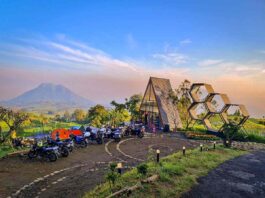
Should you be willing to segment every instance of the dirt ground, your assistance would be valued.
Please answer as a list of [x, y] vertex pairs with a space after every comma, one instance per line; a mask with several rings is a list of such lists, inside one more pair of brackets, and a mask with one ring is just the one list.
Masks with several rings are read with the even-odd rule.
[[96, 185], [104, 182], [104, 176], [107, 170], [109, 162], [114, 161], [121, 161], [125, 167], [123, 171], [127, 170], [147, 159], [148, 150], [151, 148], [155, 149], [160, 149], [162, 157], [179, 150], [183, 147], [190, 148], [197, 146], [199, 143], [176, 137], [170, 137], [167, 135], [158, 135], [156, 136], [148, 136], [142, 139], [134, 138], [130, 138], [124, 139], [118, 143], [111, 140], [102, 145], [93, 144], [83, 149], [76, 149], [66, 158], [61, 158], [54, 163], [38, 160], [29, 160], [26, 156], [22, 157], [13, 157], [0, 160], [0, 197], [58, 197], [80, 197]]

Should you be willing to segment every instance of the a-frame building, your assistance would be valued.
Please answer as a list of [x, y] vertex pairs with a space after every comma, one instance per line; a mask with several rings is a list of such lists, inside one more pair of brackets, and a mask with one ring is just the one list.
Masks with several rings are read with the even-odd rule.
[[177, 107], [173, 104], [171, 99], [169, 98], [169, 94], [172, 90], [171, 84], [169, 79], [158, 78], [154, 77], [150, 77], [149, 81], [147, 85], [143, 99], [140, 108], [140, 110], [143, 116], [143, 120], [146, 125], [150, 126], [154, 126], [158, 128], [169, 128], [172, 130], [177, 127], [181, 129], [182, 125]]

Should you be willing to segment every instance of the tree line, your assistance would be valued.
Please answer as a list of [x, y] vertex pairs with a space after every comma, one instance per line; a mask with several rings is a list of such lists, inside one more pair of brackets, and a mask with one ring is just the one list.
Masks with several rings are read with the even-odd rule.
[[142, 99], [142, 95], [140, 94], [135, 94], [130, 97], [131, 98], [126, 98], [124, 103], [119, 103], [114, 100], [110, 103], [111, 108], [107, 108], [102, 105], [98, 104], [90, 108], [86, 111], [82, 109], [77, 109], [71, 114], [70, 115], [69, 111], [65, 111], [63, 115], [58, 115], [60, 114], [55, 115], [55, 120], [67, 122], [72, 121], [76, 122], [80, 124], [88, 124], [88, 122], [91, 126], [98, 127], [102, 126], [107, 124], [112, 126], [116, 126], [123, 122], [128, 122], [132, 120], [138, 120], [140, 115], [139, 111], [140, 109], [140, 104]]

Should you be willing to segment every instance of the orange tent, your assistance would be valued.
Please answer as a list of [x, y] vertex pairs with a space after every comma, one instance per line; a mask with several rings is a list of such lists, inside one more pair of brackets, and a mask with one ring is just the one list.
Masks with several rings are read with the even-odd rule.
[[63, 140], [65, 139], [69, 139], [69, 136], [72, 134], [78, 136], [79, 136], [83, 135], [82, 131], [77, 129], [69, 130], [65, 129], [61, 128], [63, 129], [55, 129], [51, 134], [52, 139], [56, 140], [57, 136], [57, 132], [59, 134], [59, 138]]
[[52, 139], [56, 140], [57, 136], [57, 132], [59, 134], [59, 138], [62, 139], [68, 139], [70, 134], [69, 130], [65, 129], [61, 128], [63, 129], [55, 129], [51, 134]]
[[76, 136], [82, 136], [83, 134], [83, 132], [81, 130], [77, 129], [71, 129], [69, 130], [70, 134], [72, 134]]

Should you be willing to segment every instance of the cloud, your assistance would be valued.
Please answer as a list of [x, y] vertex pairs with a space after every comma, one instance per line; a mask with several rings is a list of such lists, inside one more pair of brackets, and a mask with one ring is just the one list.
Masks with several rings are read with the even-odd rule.
[[208, 59], [198, 62], [198, 65], [201, 66], [209, 66], [218, 64], [223, 62], [223, 60], [217, 59]]
[[180, 45], [187, 45], [192, 43], [192, 41], [191, 40], [187, 38], [188, 39], [185, 39], [179, 42]]
[[265, 54], [265, 50], [262, 50], [258, 52], [261, 52], [259, 53]]
[[186, 63], [188, 59], [188, 56], [180, 53], [170, 52], [172, 53], [166, 53], [162, 54], [156, 53], [158, 54], [153, 54], [152, 57], [159, 60], [163, 61], [168, 64], [176, 65], [184, 63]]
[[0, 50], [0, 53], [13, 57], [15, 56], [22, 57], [28, 59], [34, 59], [39, 61], [51, 63], [55, 63], [64, 67], [71, 67], [76, 70], [76, 67], [85, 69], [90, 68], [98, 69], [100, 68], [102, 69], [106, 67], [114, 69], [123, 68], [135, 71], [137, 67], [125, 61], [114, 58], [109, 55], [101, 50], [96, 49], [89, 46], [83, 43], [78, 42], [70, 40], [66, 40], [65, 37], [60, 39], [60, 42], [51, 41], [43, 40], [40, 41], [24, 40], [25, 44], [8, 44], [6, 48]]
[[137, 48], [138, 44], [136, 40], [135, 39], [132, 34], [127, 34], [126, 37], [126, 42], [128, 46], [130, 49], [134, 49]]

